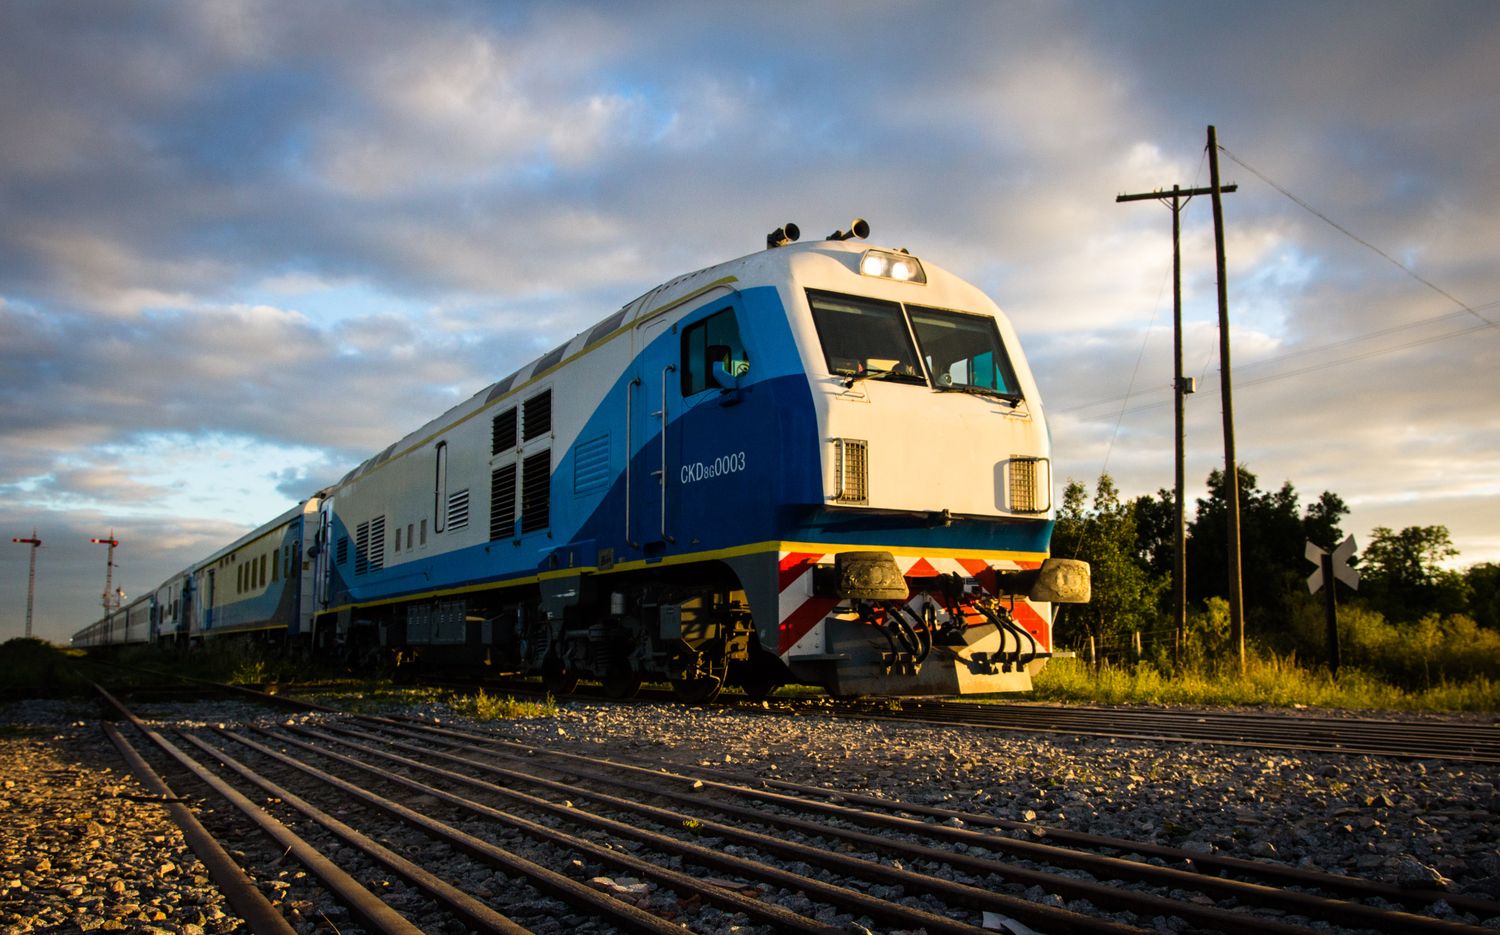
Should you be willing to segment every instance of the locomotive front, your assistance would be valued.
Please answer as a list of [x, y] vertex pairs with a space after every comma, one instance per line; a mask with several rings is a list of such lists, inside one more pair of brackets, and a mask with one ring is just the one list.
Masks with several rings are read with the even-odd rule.
[[1054, 513], [1049, 441], [1039, 395], [1010, 323], [991, 300], [968, 283], [908, 253], [834, 241], [787, 248], [792, 276], [783, 296], [810, 386], [819, 432], [822, 502], [805, 505], [782, 531], [776, 566], [778, 609], [775, 634], [760, 633], [797, 680], [823, 685], [836, 694], [953, 694], [1025, 690], [1051, 653], [1051, 603], [1088, 600], [1088, 565], [1048, 556]]

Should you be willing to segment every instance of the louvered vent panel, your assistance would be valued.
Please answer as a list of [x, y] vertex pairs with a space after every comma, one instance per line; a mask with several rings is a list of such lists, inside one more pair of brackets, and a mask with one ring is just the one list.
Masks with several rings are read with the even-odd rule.
[[492, 455], [515, 448], [517, 441], [517, 410], [513, 407], [497, 415], [492, 422]]
[[467, 526], [469, 519], [470, 498], [468, 488], [449, 495], [447, 506], [447, 530], [451, 531]]
[[525, 401], [523, 415], [524, 442], [546, 435], [552, 429], [551, 409], [551, 392], [547, 390]]
[[865, 440], [847, 439], [835, 439], [837, 489], [833, 500], [838, 503], [857, 504], [868, 504], [868, 444]]
[[339, 538], [337, 547], [336, 558], [336, 564], [341, 566], [347, 564], [349, 555], [349, 546], [350, 542], [349, 537], [345, 536]]
[[514, 535], [514, 527], [516, 516], [516, 497], [517, 465], [510, 463], [492, 471], [490, 529], [490, 540], [496, 540], [510, 538]]
[[609, 437], [606, 435], [577, 445], [574, 451], [574, 492], [580, 494], [607, 487], [610, 479], [609, 460], [610, 450]]
[[355, 545], [355, 575], [364, 575], [368, 569], [369, 522], [357, 525]]
[[522, 483], [521, 528], [523, 533], [546, 529], [550, 523], [549, 512], [550, 486], [550, 449], [527, 457], [523, 463]]
[[377, 571], [383, 568], [383, 563], [385, 551], [385, 516], [380, 516], [373, 519], [369, 525], [368, 567], [369, 571]]

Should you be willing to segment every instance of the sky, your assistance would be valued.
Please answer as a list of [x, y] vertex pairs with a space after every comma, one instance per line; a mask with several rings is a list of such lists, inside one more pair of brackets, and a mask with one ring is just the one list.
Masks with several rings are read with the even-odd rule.
[[[1117, 194], [1208, 185], [1207, 126], [1218, 129], [1224, 210], [1237, 457], [1267, 491], [1291, 482], [1305, 507], [1328, 489], [1352, 508], [1342, 525], [1362, 546], [1377, 526], [1445, 525], [1460, 552], [1455, 567], [1500, 559], [1500, 11], [1495, 2], [911, 2], [731, 3], [67, 2], [0, 0], [0, 640], [23, 633], [29, 548], [5, 540], [38, 534], [34, 634], [58, 642], [99, 616], [107, 554], [90, 537], [118, 537], [114, 583], [132, 597], [286, 509], [401, 436], [668, 278], [761, 249], [767, 231], [793, 220], [811, 238], [867, 217], [873, 243], [901, 246], [978, 284], [1011, 315], [1046, 400], [1058, 484], [1110, 474], [1127, 497], [1172, 487], [1171, 212], [1155, 201], [1116, 204]], [[1211, 200], [1197, 197], [1182, 210], [1185, 368], [1200, 390], [1187, 401], [1188, 505], [1223, 458]]]

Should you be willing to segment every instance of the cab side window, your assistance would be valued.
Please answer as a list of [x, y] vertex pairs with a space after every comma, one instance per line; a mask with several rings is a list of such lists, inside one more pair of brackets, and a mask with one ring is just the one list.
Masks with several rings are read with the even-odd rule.
[[714, 388], [727, 388], [722, 376], [738, 377], [748, 373], [750, 362], [742, 341], [733, 309], [724, 309], [685, 328], [682, 333], [681, 389], [685, 397]]

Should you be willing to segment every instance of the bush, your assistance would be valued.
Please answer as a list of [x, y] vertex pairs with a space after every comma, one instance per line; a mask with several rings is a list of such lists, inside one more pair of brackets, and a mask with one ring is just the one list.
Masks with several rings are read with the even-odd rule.
[[[1378, 613], [1356, 604], [1340, 608], [1338, 617], [1341, 663], [1345, 666], [1365, 671], [1405, 689], [1425, 690], [1449, 683], [1500, 678], [1500, 633], [1479, 627], [1473, 619], [1461, 614], [1442, 616], [1431, 612], [1413, 623], [1392, 623]], [[1326, 619], [1321, 607], [1302, 606], [1294, 614], [1293, 628], [1297, 642], [1321, 660], [1326, 658]]]
[[1185, 643], [1182, 653], [1183, 666], [1185, 670], [1210, 670], [1230, 656], [1234, 643], [1228, 602], [1218, 596], [1207, 599], [1204, 611], [1189, 613], [1186, 618]]
[[1310, 668], [1300, 664], [1294, 654], [1280, 655], [1259, 650], [1248, 653], [1245, 674], [1240, 674], [1236, 654], [1230, 654], [1197, 667], [1186, 667], [1177, 676], [1146, 661], [1133, 665], [1102, 665], [1097, 672], [1082, 659], [1053, 659], [1036, 679], [1034, 698], [1045, 701], [1115, 704], [1165, 704], [1331, 707], [1361, 709], [1463, 711], [1500, 711], [1500, 681], [1482, 674], [1464, 681], [1437, 681], [1430, 687], [1408, 690], [1362, 668], [1344, 668], [1336, 680], [1321, 664]]

